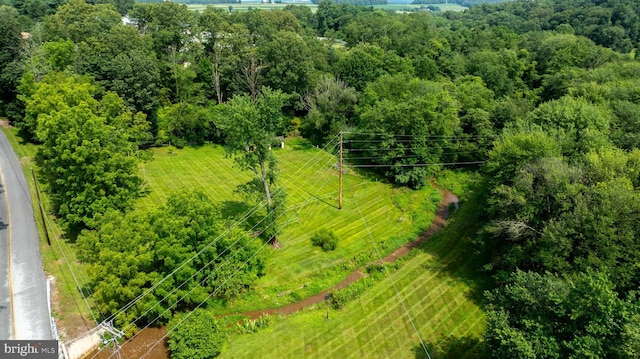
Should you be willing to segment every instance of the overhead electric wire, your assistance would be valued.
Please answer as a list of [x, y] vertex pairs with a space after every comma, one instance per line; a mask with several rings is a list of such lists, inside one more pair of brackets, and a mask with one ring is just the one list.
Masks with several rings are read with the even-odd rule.
[[[139, 295], [113, 314], [108, 317], [105, 321], [113, 320], [116, 316], [132, 307], [139, 300], [150, 293], [161, 284], [194, 259], [232, 230], [236, 228], [241, 223], [249, 218], [254, 213], [260, 210], [265, 203], [265, 200], [263, 200], [246, 213], [243, 217], [212, 241], [191, 257], [181, 264], [158, 282]], [[303, 168], [306, 168], [314, 160], [314, 164], [318, 162], [323, 158], [314, 159], [315, 156], [310, 159], [294, 173], [287, 183], [292, 182]], [[338, 140], [338, 136], [336, 136], [327, 142], [323, 149], [328, 148], [331, 143]], [[325, 156], [321, 150], [317, 155]], [[285, 186], [281, 186], [274, 194], [281, 190]], [[332, 147], [336, 147], [337, 143], [332, 146]]]
[[[393, 147], [383, 148], [365, 148], [361, 147], [355, 148], [351, 148], [345, 147], [343, 153], [356, 152], [368, 152], [391, 151], [413, 151], [417, 149], [413, 147], [399, 147], [391, 148]], [[473, 143], [473, 145], [478, 146], [478, 150], [485, 147], [489, 147], [492, 145], [489, 143]], [[445, 148], [454, 149], [456, 148], [452, 146], [442, 146], [440, 148], [447, 149]], [[423, 147], [418, 150], [424, 150], [425, 148]], [[458, 144], [453, 144], [456, 145]]]
[[[391, 283], [396, 295], [399, 299], [402, 306], [413, 328], [419, 339], [421, 345], [424, 351], [427, 355], [428, 359], [432, 359], [422, 337], [417, 328], [406, 306], [404, 300], [400, 294], [397, 288], [395, 283], [392, 278], [385, 266], [382, 267], [387, 277]], [[381, 263], [383, 263], [383, 258], [380, 252], [373, 236], [370, 230], [367, 222], [360, 208], [356, 198], [354, 198], [354, 202], [367, 231], [372, 243], [375, 250]]]
[[[190, 278], [182, 282], [179, 286], [174, 288], [171, 292], [165, 295], [162, 299], [158, 301], [150, 308], [133, 320], [126, 326], [120, 329], [126, 332], [126, 329], [135, 324], [138, 320], [142, 319], [151, 311], [167, 299], [171, 295], [181, 288], [195, 277], [199, 273], [209, 266], [239, 241], [243, 237], [239, 236], [238, 239], [228, 246], [214, 258], [204, 265], [198, 270], [192, 274]], [[316, 196], [306, 201], [286, 208], [285, 210], [288, 211], [295, 206], [299, 205], [303, 207], [307, 204], [317, 201], [321, 198], [335, 195], [333, 193], [322, 197]], [[249, 233], [258, 228], [261, 223], [268, 218], [264, 217], [248, 230]], [[219, 264], [219, 268], [223, 267], [232, 259], [227, 258], [223, 263]], [[333, 178], [328, 178], [320, 187], [320, 189], [324, 188], [328, 181]], [[152, 323], [159, 319], [157, 316], [152, 322]], [[313, 185], [319, 182], [319, 177]], [[260, 237], [256, 237], [250, 241], [252, 241]]]
[[366, 164], [358, 165], [350, 164], [346, 166], [356, 168], [380, 168], [384, 167], [388, 168], [395, 167], [419, 167], [442, 166], [449, 166], [466, 165], [483, 164], [488, 161], [468, 161], [466, 162], [454, 162], [432, 163], [428, 163], [406, 164]]
[[[416, 158], [425, 157], [428, 155], [422, 155], [415, 154], [411, 155], [404, 155], [372, 156], [356, 157], [348, 156], [344, 156], [344, 160], [362, 160], [383, 159], [396, 160], [400, 159], [411, 158]], [[479, 148], [474, 150], [464, 151], [448, 152], [438, 153], [435, 155], [451, 155], [466, 154], [477, 153], [483, 150]]]
[[[460, 143], [453, 141], [452, 142], [453, 138], [447, 139], [439, 138], [441, 139], [405, 139], [401, 140], [395, 139], [383, 139], [379, 140], [375, 139], [353, 139], [345, 140], [342, 142], [346, 144], [353, 143], [413, 143], [417, 142], [420, 143], [424, 142], [435, 143]], [[462, 140], [466, 141], [471, 138], [454, 138], [457, 140]], [[474, 140], [478, 140], [476, 137]]]
[[492, 138], [499, 137], [496, 135], [473, 135], [469, 136], [461, 135], [425, 135], [403, 134], [381, 133], [358, 132], [354, 132], [345, 131], [341, 132], [346, 135], [350, 134], [355, 135], [381, 136], [394, 137], [407, 137], [430, 138], [466, 138], [473, 137], [484, 138], [484, 137], [488, 138]]
[[[154, 347], [180, 325], [190, 316], [193, 311], [190, 311], [177, 325], [170, 330], [147, 351], [142, 357], [146, 356]], [[218, 289], [219, 289], [231, 279], [238, 273], [239, 269], [237, 269], [232, 275], [215, 290], [203, 301], [197, 306], [194, 310], [198, 308], [203, 305], [206, 301], [214, 295]], [[145, 326], [142, 330], [146, 329], [148, 327], [156, 321], [168, 311], [170, 310], [170, 306], [161, 313], [152, 321]], [[244, 262], [245, 265], [260, 251], [265, 247], [268, 242], [265, 242], [248, 260]], [[186, 294], [181, 297], [178, 301], [179, 303], [181, 301], [196, 288], [194, 287]], [[141, 331], [140, 331], [125, 342], [125, 344], [133, 340]], [[205, 282], [213, 273], [211, 273], [205, 278], [200, 282]], [[276, 233], [278, 234], [282, 232], [284, 228], [280, 227]], [[328, 181], [328, 180], [324, 182], [323, 187]], [[96, 353], [92, 358], [98, 354]], [[316, 180], [316, 184], [317, 182], [320, 180]], [[197, 272], [200, 272], [203, 268], [202, 269]]]
[[[140, 316], [130, 323], [127, 327], [140, 319], [145, 315], [152, 309], [156, 307], [159, 303], [165, 300], [169, 295], [173, 294], [176, 290], [180, 288], [188, 281], [192, 279], [195, 275], [203, 270], [210, 265], [213, 261], [219, 257], [220, 256], [218, 256], [205, 265], [199, 270], [190, 278], [186, 281], [183, 282], [179, 287], [175, 289], [161, 300], [160, 302], [156, 303], [153, 307], [149, 309], [141, 316]], [[163, 281], [165, 280], [176, 272], [178, 270], [174, 270], [171, 274], [162, 279], [162, 280], [147, 291], [147, 293], [144, 293], [133, 301], [129, 303], [129, 307], [124, 310], [128, 310], [134, 303], [131, 303], [138, 300], [139, 300], [142, 296], [147, 294], [152, 290], [158, 286]], [[296, 177], [294, 176], [303, 169], [309, 167], [311, 162], [314, 159], [312, 158], [305, 163], [305, 165], [301, 166], [294, 174], [286, 183], [288, 183], [293, 182]], [[145, 328], [147, 327], [156, 321], [165, 313], [170, 309], [165, 309], [165, 311], [152, 320]], [[337, 139], [337, 135], [336, 138], [335, 138], [331, 140], [323, 147], [323, 151], [327, 150], [330, 146], [328, 145], [332, 142], [336, 139]], [[196, 256], [202, 253], [204, 249], [204, 248], [200, 251], [190, 259], [181, 265], [182, 266], [183, 266], [190, 261]], [[209, 274], [205, 279], [200, 282], [203, 282], [205, 281], [214, 273], [218, 271], [213, 271], [215, 272]], [[255, 224], [253, 228], [254, 228], [267, 218], [265, 217], [260, 221], [256, 224]], [[314, 185], [318, 183], [319, 182], [321, 177], [319, 177], [314, 181]], [[318, 158], [320, 159], [315, 160], [313, 164], [314, 165], [320, 161], [322, 160], [322, 158]], [[323, 187], [329, 182], [328, 181], [332, 178], [329, 178], [324, 182]], [[128, 342], [137, 336], [137, 332], [133, 337], [126, 341]], [[111, 317], [115, 318], [116, 314], [117, 315], [120, 310], [118, 312], [114, 313]], [[230, 227], [230, 229], [226, 231], [228, 232], [233, 228], [238, 226], [237, 225]], [[330, 151], [338, 145], [336, 144], [332, 146]], [[186, 295], [186, 294], [178, 301], [179, 302], [183, 300]], [[321, 151], [317, 153], [321, 155], [325, 153]], [[218, 236], [214, 241], [216, 241], [219, 237], [220, 239], [222, 235]], [[277, 231], [279, 234], [282, 230], [282, 228]], [[264, 245], [264, 244], [262, 245], [258, 251], [265, 246]], [[282, 186], [278, 189], [280, 190], [285, 186]], [[259, 207], [261, 205], [257, 205], [254, 209]], [[297, 192], [303, 190], [301, 189], [298, 190], [294, 192]], [[92, 356], [95, 357], [99, 352]], [[251, 257], [251, 258], [257, 254], [257, 252]], [[193, 287], [189, 292], [193, 291]], [[205, 248], [211, 244], [211, 242], [209, 245], [205, 246]], [[224, 264], [228, 263], [228, 259], [227, 262], [223, 263]], [[316, 199], [314, 198], [314, 200], [318, 200]], [[233, 243], [237, 243], [237, 241]], [[228, 280], [224, 282], [226, 283]], [[264, 204], [264, 200], [263, 203], [261, 204]], [[222, 267], [221, 265], [219, 268]]]

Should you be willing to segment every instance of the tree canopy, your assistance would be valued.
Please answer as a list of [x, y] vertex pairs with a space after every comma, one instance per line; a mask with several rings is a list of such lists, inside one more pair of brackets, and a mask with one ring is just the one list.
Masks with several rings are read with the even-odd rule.
[[[484, 341], [495, 357], [632, 357], [638, 355], [638, 307], [634, 292], [640, 284], [638, 231], [640, 184], [640, 66], [635, 56], [640, 45], [640, 2], [630, 0], [454, 1], [470, 7], [467, 11], [390, 11], [343, 2], [319, 1], [316, 12], [295, 4], [271, 11], [208, 9], [198, 13], [177, 2], [135, 3], [128, 0], [83, 1], [5, 0], [0, 6], [0, 114], [21, 130], [21, 136], [37, 145], [37, 165], [57, 217], [71, 235], [79, 234], [80, 259], [89, 266], [94, 300], [105, 315], [117, 313], [120, 323], [146, 324], [157, 317], [165, 324], [176, 311], [192, 309], [210, 296], [228, 299], [251, 287], [264, 270], [264, 258], [256, 255], [265, 241], [275, 244], [285, 200], [275, 153], [282, 137], [301, 134], [315, 144], [327, 143], [342, 133], [345, 165], [397, 186], [420, 188], [438, 176], [442, 168], [467, 168], [482, 173], [482, 219], [472, 241], [496, 287], [486, 294], [489, 319]], [[182, 145], [222, 145], [240, 170], [252, 172], [253, 179], [237, 188], [247, 203], [260, 205], [261, 229], [249, 235], [220, 217], [218, 206], [204, 193], [177, 193], [155, 210], [131, 209], [140, 192], [140, 147]], [[204, 330], [205, 314], [199, 312], [194, 323], [171, 340], [188, 354], [189, 340], [208, 342], [193, 332]], [[145, 291], [152, 293], [125, 314], [116, 310]], [[219, 335], [211, 339], [211, 356], [219, 352]]]
[[[175, 311], [194, 307], [210, 296], [229, 298], [251, 287], [264, 270], [264, 257], [260, 253], [261, 243], [247, 234], [237, 226], [222, 219], [218, 210], [207, 195], [200, 192], [178, 192], [169, 198], [166, 204], [145, 212], [136, 211], [125, 214], [110, 211], [100, 218], [101, 225], [97, 231], [85, 231], [78, 239], [80, 259], [91, 266], [90, 284], [97, 309], [105, 315], [115, 314], [118, 322], [130, 331], [135, 330], [128, 323], [140, 326], [156, 321], [160, 324], [167, 322]], [[117, 311], [144, 292], [150, 292], [128, 310]]]

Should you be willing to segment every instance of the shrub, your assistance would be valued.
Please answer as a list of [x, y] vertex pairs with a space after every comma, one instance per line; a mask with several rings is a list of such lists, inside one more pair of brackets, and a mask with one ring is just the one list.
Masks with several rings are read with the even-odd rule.
[[314, 233], [311, 237], [312, 244], [320, 247], [326, 251], [333, 250], [337, 249], [338, 239], [335, 233], [331, 230], [323, 228]]
[[373, 286], [376, 282], [376, 280], [370, 277], [365, 277], [353, 283], [345, 288], [331, 292], [328, 299], [330, 303], [334, 309], [341, 309], [349, 302], [360, 297], [363, 292], [367, 289]]
[[241, 334], [255, 333], [269, 326], [272, 322], [271, 318], [267, 313], [254, 320], [253, 319], [249, 319], [245, 321], [241, 324], [237, 324], [238, 329]]
[[222, 325], [218, 323], [213, 313], [202, 309], [196, 309], [188, 318], [186, 314], [178, 315], [171, 320], [169, 324], [169, 328], [174, 329], [170, 332], [169, 339], [169, 346], [171, 353], [171, 358], [184, 359], [196, 359], [215, 358], [220, 354], [225, 343], [227, 335]]

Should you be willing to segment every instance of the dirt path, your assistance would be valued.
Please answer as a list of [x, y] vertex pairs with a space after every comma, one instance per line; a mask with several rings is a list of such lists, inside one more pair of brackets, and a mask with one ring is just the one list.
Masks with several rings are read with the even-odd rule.
[[[442, 195], [442, 199], [438, 206], [434, 221], [431, 226], [420, 235], [417, 239], [406, 244], [397, 249], [383, 258], [382, 263], [393, 263], [398, 259], [406, 255], [413, 249], [418, 247], [436, 233], [445, 224], [449, 214], [449, 209], [452, 204], [457, 208], [458, 206], [458, 198], [450, 191], [439, 188], [432, 183], [432, 185], [440, 191]], [[331, 292], [342, 289], [355, 282], [365, 275], [361, 271], [365, 268], [360, 268], [346, 277], [343, 281], [333, 287], [313, 296], [307, 298], [301, 301], [278, 308], [274, 308], [250, 311], [238, 313], [233, 313], [244, 315], [252, 319], [256, 319], [265, 314], [271, 315], [278, 314], [285, 315], [297, 312], [308, 306], [320, 303], [326, 300]]]
[[[134, 340], [125, 344], [120, 351], [122, 359], [137, 359], [153, 345], [153, 350], [143, 358], [150, 359], [168, 359], [169, 355], [166, 340], [166, 327], [144, 329]], [[458, 198], [450, 191], [439, 188], [432, 184], [436, 188], [442, 192], [442, 199], [439, 204], [433, 224], [415, 240], [404, 245], [382, 259], [384, 263], [392, 263], [409, 253], [411, 249], [418, 247], [436, 233], [445, 224], [449, 214], [449, 209], [451, 205], [458, 207]], [[330, 292], [344, 288], [363, 277], [362, 267], [349, 275], [340, 283], [316, 295], [307, 298], [299, 302], [282, 307], [276, 308], [234, 313], [244, 315], [255, 320], [265, 314], [273, 315], [278, 314], [286, 315], [294, 313], [312, 305], [320, 303], [326, 300]], [[106, 359], [115, 358], [110, 351], [106, 350], [97, 355], [96, 359]], [[160, 346], [155, 344], [161, 342]]]

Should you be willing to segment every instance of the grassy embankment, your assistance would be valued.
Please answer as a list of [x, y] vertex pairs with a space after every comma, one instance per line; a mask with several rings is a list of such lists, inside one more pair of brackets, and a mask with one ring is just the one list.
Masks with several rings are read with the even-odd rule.
[[[481, 293], [487, 286], [486, 276], [480, 272], [481, 260], [471, 252], [469, 241], [473, 239], [477, 230], [479, 203], [473, 196], [462, 194], [460, 208], [450, 221], [448, 227], [430, 239], [397, 270], [368, 290], [340, 310], [330, 310], [327, 320], [327, 306], [323, 304], [284, 318], [277, 318], [272, 326], [257, 333], [232, 335], [228, 346], [220, 358], [247, 358], [251, 357], [280, 358], [304, 357], [313, 358], [426, 358], [409, 318], [411, 317], [433, 358], [469, 358], [478, 357], [480, 336], [484, 329], [486, 319], [481, 304]], [[463, 191], [470, 193], [466, 187], [474, 182], [477, 177], [466, 174], [447, 176], [437, 184], [450, 188], [459, 194]], [[400, 297], [407, 309], [405, 313]]]
[[74, 277], [78, 280], [80, 286], [85, 286], [87, 279], [86, 274], [75, 258], [75, 252], [74, 245], [64, 240], [62, 232], [55, 222], [54, 217], [49, 211], [48, 198], [45, 192], [39, 192], [45, 210], [46, 222], [49, 232], [52, 246], [49, 246], [46, 242], [42, 218], [38, 209], [37, 199], [31, 169], [37, 169], [34, 159], [37, 148], [36, 146], [23, 140], [18, 134], [18, 130], [14, 128], [9, 129], [3, 128], [22, 165], [31, 194], [36, 221], [41, 240], [40, 250], [43, 260], [44, 269], [47, 274], [56, 278], [53, 287], [54, 304], [53, 302], [53, 314], [56, 319], [61, 338], [73, 338], [92, 328], [96, 325], [92, 318], [91, 313], [77, 287]]
[[[376, 257], [365, 227], [355, 206], [359, 205], [383, 254], [387, 253], [414, 238], [432, 222], [440, 193], [429, 186], [418, 192], [402, 189], [350, 172], [344, 174], [344, 206], [342, 210], [337, 209], [338, 179], [335, 157], [300, 140], [288, 141], [285, 149], [276, 149], [281, 169], [280, 180], [288, 194], [286, 215], [280, 221], [283, 232], [277, 237], [283, 248], [277, 249], [268, 248], [266, 275], [259, 280], [257, 289], [230, 302], [215, 303], [219, 312], [230, 312], [277, 307], [292, 303], [337, 284], [348, 274], [363, 264], [373, 261]], [[238, 171], [231, 159], [225, 158], [223, 149], [217, 145], [177, 150], [169, 148], [154, 149], [154, 160], [142, 166], [148, 195], [139, 201], [138, 207], [155, 206], [165, 201], [172, 191], [183, 189], [201, 189], [219, 204], [224, 215], [241, 214], [249, 208], [234, 190], [237, 185], [250, 179], [250, 174]], [[322, 226], [334, 230], [340, 240], [336, 251], [324, 252], [311, 245], [310, 236]]]

